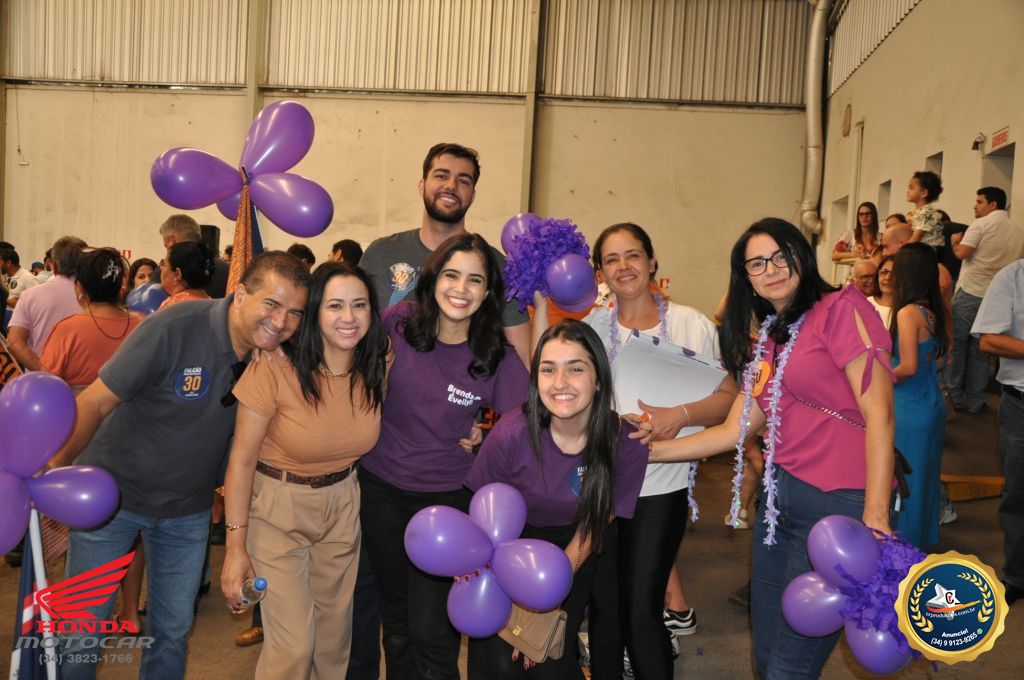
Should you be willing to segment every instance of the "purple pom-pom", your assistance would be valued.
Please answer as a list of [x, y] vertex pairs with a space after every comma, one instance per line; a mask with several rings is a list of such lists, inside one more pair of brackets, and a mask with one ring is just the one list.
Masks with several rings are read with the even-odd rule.
[[516, 248], [508, 254], [503, 274], [506, 290], [507, 299], [517, 301], [521, 312], [525, 311], [528, 305], [532, 304], [534, 291], [538, 291], [545, 296], [549, 294], [545, 275], [548, 265], [560, 257], [572, 253], [590, 259], [590, 250], [585, 238], [571, 220], [546, 219], [530, 225], [526, 231], [516, 237]]

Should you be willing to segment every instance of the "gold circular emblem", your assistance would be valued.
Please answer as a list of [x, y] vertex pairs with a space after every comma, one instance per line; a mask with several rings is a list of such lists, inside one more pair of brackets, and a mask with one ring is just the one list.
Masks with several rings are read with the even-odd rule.
[[951, 664], [974, 660], [979, 655], [990, 650], [1003, 631], [1007, 609], [1004, 586], [998, 579], [993, 569], [973, 556], [951, 551], [942, 554], [933, 554], [911, 568], [901, 583], [895, 605], [899, 628], [911, 646], [929, 659]]

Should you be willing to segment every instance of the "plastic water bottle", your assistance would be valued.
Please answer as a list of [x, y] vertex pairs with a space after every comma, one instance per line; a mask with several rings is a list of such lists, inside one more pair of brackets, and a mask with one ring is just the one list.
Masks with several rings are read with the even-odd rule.
[[242, 611], [248, 609], [261, 600], [265, 596], [268, 583], [267, 580], [261, 577], [251, 578], [245, 581], [241, 589], [241, 603]]

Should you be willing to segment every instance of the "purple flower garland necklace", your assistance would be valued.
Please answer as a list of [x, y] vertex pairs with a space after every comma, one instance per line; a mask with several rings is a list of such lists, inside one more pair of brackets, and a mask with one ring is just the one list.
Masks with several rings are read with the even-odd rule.
[[[778, 357], [775, 373], [768, 385], [769, 404], [766, 412], [765, 461], [763, 476], [764, 488], [766, 492], [765, 521], [768, 527], [764, 541], [765, 545], [775, 545], [775, 534], [779, 512], [776, 506], [777, 484], [774, 473], [774, 459], [777, 445], [781, 439], [779, 431], [781, 423], [779, 403], [781, 398], [783, 375], [806, 315], [804, 314], [788, 327], [789, 338]], [[749, 431], [755, 377], [764, 359], [768, 331], [777, 315], [770, 315], [762, 323], [752, 358], [744, 370], [742, 385], [744, 398], [740, 419], [740, 434], [737, 442], [729, 523], [734, 527], [738, 526], [741, 501], [741, 491], [744, 475], [745, 444]]]
[[[658, 332], [660, 339], [666, 342], [672, 342], [668, 331], [667, 316], [668, 303], [660, 293], [652, 291], [652, 296], [657, 306], [659, 323]], [[610, 320], [610, 335], [609, 362], [613, 363], [617, 355], [621, 343], [619, 330], [618, 315], [618, 304], [611, 307]], [[694, 494], [696, 472], [698, 465], [698, 461], [691, 461], [688, 474], [687, 486], [691, 521], [696, 522], [699, 518], [699, 506]]]

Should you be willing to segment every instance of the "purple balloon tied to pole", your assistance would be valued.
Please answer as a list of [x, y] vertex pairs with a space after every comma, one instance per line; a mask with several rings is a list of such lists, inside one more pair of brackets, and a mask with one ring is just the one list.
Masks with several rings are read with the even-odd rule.
[[540, 217], [532, 213], [521, 213], [509, 219], [503, 227], [500, 238], [503, 250], [507, 254], [511, 254], [515, 247], [514, 243], [515, 239], [529, 231], [530, 227], [543, 221]]
[[846, 603], [846, 597], [830, 585], [818, 574], [812, 571], [799, 575], [788, 584], [782, 596], [782, 610], [786, 621], [792, 629], [801, 635], [809, 637], [821, 637], [833, 634], [844, 626], [844, 620], [840, 614]]
[[269, 105], [261, 111], [251, 125], [244, 143], [240, 163], [253, 176], [269, 173], [279, 173], [287, 171], [299, 162], [311, 148], [315, 127], [311, 113], [296, 101], [279, 101]]
[[237, 170], [215, 156], [199, 149], [178, 147], [166, 151], [155, 160], [151, 169], [151, 183], [155, 192], [163, 201], [176, 208], [187, 210], [205, 207], [239, 192], [242, 186], [242, 180]]
[[30, 502], [29, 495], [24, 482], [18, 476], [0, 469], [0, 553], [5, 553], [20, 543], [28, 526], [30, 513]]
[[[559, 258], [550, 263], [546, 270], [545, 277], [551, 298], [560, 306], [580, 304], [596, 286], [595, 272], [586, 258], [573, 252]], [[593, 302], [594, 297], [590, 297], [586, 302]]]
[[76, 420], [77, 411], [73, 392], [65, 382], [52, 374], [37, 371], [24, 374], [11, 381], [0, 393], [0, 430], [3, 434], [2, 459], [2, 469], [24, 479], [32, 476], [48, 462], [66, 442], [72, 431]]
[[218, 211], [226, 218], [235, 223], [238, 218], [238, 211], [241, 198], [241, 191], [217, 202]]
[[484, 569], [471, 574], [455, 577], [455, 582], [450, 589], [447, 601], [447, 613], [454, 628], [467, 636], [481, 638], [494, 635], [504, 626], [510, 616], [512, 602], [508, 595], [499, 587], [490, 569]]
[[836, 566], [859, 582], [867, 582], [872, 578], [877, 568], [880, 557], [880, 545], [870, 530], [860, 521], [850, 517], [841, 515], [830, 515], [820, 520], [812, 527], [807, 540], [808, 555], [812, 566], [830, 585], [839, 588], [848, 587], [852, 584], [842, 576]]
[[285, 232], [298, 237], [312, 237], [324, 231], [333, 218], [333, 203], [327, 192], [318, 184], [299, 175], [288, 173], [266, 173], [255, 177], [250, 184], [250, 195], [253, 202], [260, 211]]
[[437, 505], [422, 509], [413, 516], [407, 525], [404, 538], [406, 552], [410, 559], [419, 569], [436, 576], [457, 576], [474, 572], [484, 566], [491, 558], [493, 547], [486, 533], [465, 513], [447, 506]]
[[100, 525], [112, 516], [118, 507], [119, 492], [116, 480], [104, 469], [88, 466], [71, 466], [51, 470], [40, 476], [25, 481], [29, 495], [36, 508], [44, 514], [75, 529], [89, 529]]
[[909, 650], [905, 653], [900, 651], [898, 642], [892, 633], [879, 631], [873, 627], [866, 629], [859, 629], [854, 620], [846, 621], [845, 630], [847, 643], [855, 659], [865, 668], [871, 672], [881, 675], [887, 675], [897, 672], [909, 663], [913, 657]]
[[497, 547], [502, 542], [518, 538], [526, 523], [527, 511], [525, 501], [518, 490], [507, 484], [496, 482], [484, 486], [477, 490], [470, 502], [469, 515], [488, 535], [493, 546]]
[[495, 550], [491, 562], [493, 572], [501, 588], [516, 602], [527, 608], [539, 611], [548, 611], [560, 605], [568, 595], [572, 585], [572, 568], [568, 558], [562, 549], [547, 541], [532, 539], [516, 539], [500, 544]]

